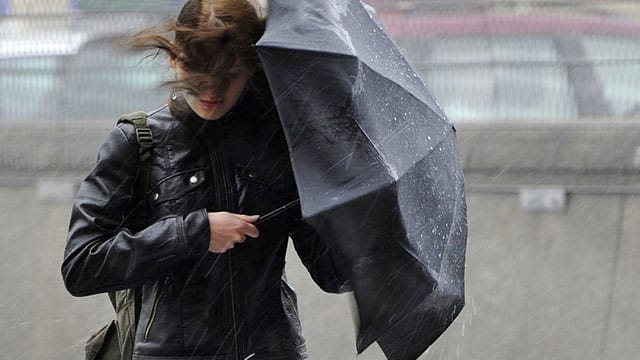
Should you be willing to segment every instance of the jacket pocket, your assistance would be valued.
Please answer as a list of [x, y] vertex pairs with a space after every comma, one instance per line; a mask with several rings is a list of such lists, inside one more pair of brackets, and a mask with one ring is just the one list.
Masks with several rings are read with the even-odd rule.
[[250, 166], [238, 166], [236, 178], [240, 205], [240, 210], [246, 213], [264, 215], [286, 204], [294, 199], [296, 195], [295, 182], [290, 167], [281, 165], [271, 168], [267, 166], [253, 164]]
[[198, 168], [173, 174], [158, 181], [151, 188], [148, 199], [150, 206], [150, 223], [165, 216], [178, 215], [185, 215], [193, 211], [203, 208], [207, 208], [211, 196], [207, 195], [209, 191], [205, 168]]
[[293, 174], [290, 166], [286, 166], [280, 165], [272, 167], [252, 164], [251, 166], [244, 165], [239, 167], [239, 177], [241, 181], [273, 191], [281, 193], [286, 193], [292, 189], [295, 184], [293, 180]]
[[171, 278], [168, 276], [166, 276], [163, 282], [158, 285], [158, 289], [154, 297], [150, 315], [146, 325], [144, 329], [144, 335], [143, 337], [144, 341], [148, 341], [148, 339], [155, 321], [158, 314], [160, 304], [165, 294], [166, 290], [165, 288], [170, 284]]
[[156, 206], [162, 203], [183, 198], [187, 194], [192, 192], [206, 182], [204, 168], [199, 168], [197, 169], [183, 171], [170, 175], [160, 180], [151, 188], [149, 201], [152, 206]]

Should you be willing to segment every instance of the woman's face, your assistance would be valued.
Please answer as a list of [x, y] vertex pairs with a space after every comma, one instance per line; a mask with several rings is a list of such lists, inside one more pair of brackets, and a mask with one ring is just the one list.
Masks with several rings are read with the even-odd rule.
[[[215, 120], [219, 119], [227, 113], [236, 103], [242, 94], [247, 82], [254, 75], [254, 68], [236, 61], [226, 74], [225, 79], [229, 84], [220, 92], [220, 81], [225, 81], [220, 78], [215, 76], [209, 76], [207, 88], [203, 89], [196, 93], [189, 93], [185, 94], [185, 98], [189, 106], [197, 115], [206, 120]], [[171, 64], [176, 74], [177, 80], [181, 80], [193, 74], [189, 73], [178, 61], [172, 59]]]

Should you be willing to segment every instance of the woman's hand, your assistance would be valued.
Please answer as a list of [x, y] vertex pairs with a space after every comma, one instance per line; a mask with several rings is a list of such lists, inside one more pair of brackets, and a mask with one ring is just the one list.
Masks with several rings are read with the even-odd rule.
[[210, 242], [209, 251], [215, 253], [223, 253], [234, 247], [236, 243], [242, 243], [247, 236], [254, 238], [258, 237], [259, 232], [256, 226], [252, 224], [260, 217], [257, 215], [251, 216], [226, 212], [210, 212], [208, 215], [211, 235]]

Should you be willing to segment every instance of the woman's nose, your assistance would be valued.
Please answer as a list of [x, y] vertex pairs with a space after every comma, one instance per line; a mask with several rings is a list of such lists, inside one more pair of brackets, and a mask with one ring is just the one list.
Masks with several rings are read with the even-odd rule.
[[218, 94], [217, 87], [213, 86], [210, 86], [206, 89], [205, 94], [208, 96], [214, 98], [216, 98]]
[[216, 82], [212, 82], [208, 84], [207, 85], [204, 90], [205, 95], [212, 98], [216, 98], [218, 97], [220, 93], [219, 88], [219, 84]]

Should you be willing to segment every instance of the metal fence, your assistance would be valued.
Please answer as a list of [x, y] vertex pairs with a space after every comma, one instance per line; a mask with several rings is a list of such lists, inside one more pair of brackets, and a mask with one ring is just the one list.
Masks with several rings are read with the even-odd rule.
[[[634, 1], [496, 1], [414, 1], [370, 1], [376, 8], [381, 22], [431, 89], [452, 121], [464, 127], [466, 123], [481, 126], [498, 123], [516, 127], [522, 124], [567, 124], [592, 122], [637, 124], [640, 117], [640, 29], [640, 4]], [[172, 0], [154, 2], [154, 12], [135, 11], [149, 6], [150, 0], [141, 2], [84, 0], [66, 2], [67, 12], [58, 12], [60, 4], [52, 7], [54, 14], [47, 14], [47, 4], [55, 3], [33, 1], [23, 3], [20, 14], [0, 17], [0, 126], [7, 141], [0, 142], [0, 169], [40, 169], [85, 168], [92, 157], [78, 158], [77, 151], [68, 149], [69, 159], [47, 160], [27, 149], [6, 147], [32, 142], [44, 134], [61, 133], [38, 141], [42, 144], [63, 139], [65, 133], [83, 134], [74, 137], [97, 140], [96, 128], [103, 132], [121, 113], [153, 109], [165, 103], [168, 91], [160, 86], [171, 74], [164, 58], [145, 59], [143, 54], [128, 52], [118, 44], [135, 30], [160, 22], [184, 1]], [[60, 147], [51, 143], [42, 150]], [[26, 138], [17, 141], [16, 133]]]

